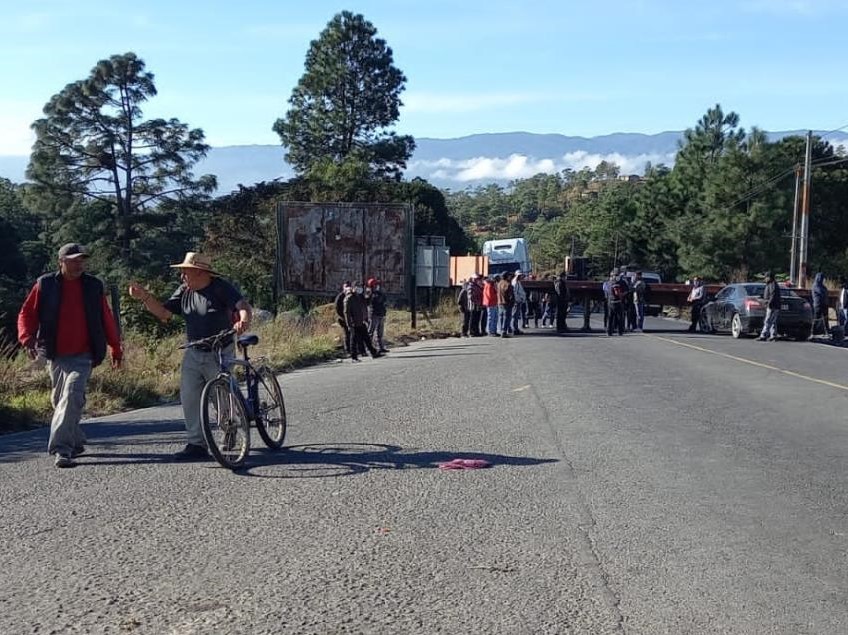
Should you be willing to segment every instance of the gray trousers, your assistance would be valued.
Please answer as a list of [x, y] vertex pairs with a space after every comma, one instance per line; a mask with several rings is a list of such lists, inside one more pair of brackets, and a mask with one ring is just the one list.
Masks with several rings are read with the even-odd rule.
[[[205, 447], [206, 443], [202, 432], [201, 419], [201, 397], [203, 389], [206, 383], [217, 376], [219, 372], [218, 358], [216, 353], [189, 348], [185, 351], [181, 368], [181, 374], [180, 397], [186, 426], [188, 443]], [[233, 346], [225, 350], [225, 360], [233, 357]]]
[[385, 316], [372, 316], [369, 325], [369, 336], [372, 340], [372, 341], [379, 350], [385, 349], [383, 340], [384, 336]]
[[49, 361], [48, 368], [52, 384], [52, 403], [54, 410], [48, 444], [48, 453], [70, 455], [84, 446], [86, 439], [80, 425], [81, 418], [86, 399], [85, 389], [92, 370], [92, 360], [87, 354], [78, 356], [59, 357]]
[[765, 339], [768, 337], [777, 338], [777, 323], [780, 311], [779, 309], [767, 308], [763, 328], [759, 337], [761, 339]]

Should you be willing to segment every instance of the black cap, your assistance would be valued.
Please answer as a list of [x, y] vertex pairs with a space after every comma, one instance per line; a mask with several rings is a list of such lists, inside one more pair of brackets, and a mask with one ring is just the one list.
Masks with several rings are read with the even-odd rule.
[[59, 258], [71, 258], [88, 257], [89, 255], [84, 246], [78, 243], [69, 243], [64, 245], [59, 249], [58, 254]]

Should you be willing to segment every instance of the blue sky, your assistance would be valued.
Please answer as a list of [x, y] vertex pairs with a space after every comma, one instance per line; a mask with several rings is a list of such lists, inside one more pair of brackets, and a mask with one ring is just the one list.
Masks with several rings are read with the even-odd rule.
[[72, 81], [84, 78], [99, 59], [127, 51], [136, 51], [155, 75], [159, 95], [146, 106], [145, 115], [175, 117], [204, 130], [211, 145], [279, 143], [270, 126], [285, 112], [286, 101], [301, 74], [307, 47], [336, 12], [346, 9], [364, 14], [393, 49], [396, 64], [408, 78], [399, 130], [420, 137], [453, 137], [482, 132], [523, 131], [591, 136], [621, 131], [652, 133], [689, 127], [715, 102], [740, 114], [743, 126], [757, 125], [768, 130], [833, 129], [848, 123], [848, 86], [843, 49], [848, 8], [846, 0], [752, 0], [699, 2], [647, 0], [570, 1], [365, 1], [355, 2], [260, 0], [189, 2], [180, 0], [121, 3], [86, 0], [1, 0], [0, 55], [0, 154], [28, 154], [32, 136], [28, 128], [50, 96]]

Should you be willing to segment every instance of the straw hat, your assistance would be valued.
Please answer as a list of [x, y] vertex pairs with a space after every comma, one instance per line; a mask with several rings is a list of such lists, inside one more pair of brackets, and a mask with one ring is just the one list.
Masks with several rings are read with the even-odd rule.
[[195, 269], [205, 271], [214, 276], [218, 276], [219, 274], [213, 270], [211, 258], [205, 255], [195, 252], [187, 252], [182, 263], [171, 265], [171, 268], [186, 269]]

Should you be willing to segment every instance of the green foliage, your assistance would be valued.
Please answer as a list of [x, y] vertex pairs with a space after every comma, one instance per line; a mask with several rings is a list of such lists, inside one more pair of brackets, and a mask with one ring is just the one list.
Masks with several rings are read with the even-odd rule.
[[415, 146], [412, 137], [398, 135], [389, 129], [399, 119], [400, 93], [404, 90], [406, 79], [402, 72], [394, 66], [392, 50], [384, 41], [376, 36], [376, 28], [361, 15], [345, 11], [336, 15], [311, 45], [306, 57], [305, 71], [289, 100], [290, 108], [285, 117], [277, 120], [273, 126], [287, 150], [287, 159], [299, 174], [305, 175], [318, 165], [319, 171], [326, 172], [328, 164], [343, 164], [349, 157], [366, 166], [373, 177], [399, 179]]
[[21, 188], [12, 184], [9, 180], [0, 178], [0, 344], [7, 340], [15, 340], [15, 326], [17, 313], [28, 291], [31, 280], [26, 256], [34, 233], [34, 222], [24, 206]]
[[285, 182], [262, 183], [249, 187], [240, 187], [238, 191], [214, 201], [203, 249], [214, 257], [217, 269], [238, 285], [249, 300], [257, 306], [268, 309], [292, 308], [291, 298], [274, 298], [274, 279], [276, 248], [276, 205], [284, 201], [356, 202], [410, 203], [415, 208], [415, 234], [444, 235], [453, 253], [464, 254], [476, 249], [456, 220], [450, 216], [443, 192], [424, 180], [416, 179], [410, 182], [379, 181], [372, 178], [363, 164], [349, 157], [341, 163], [323, 162], [315, 165], [306, 176]]
[[[139, 300], [130, 297], [127, 291], [128, 285], [124, 283], [119, 289], [120, 293], [119, 297], [120, 307], [121, 327], [123, 331], [133, 331], [149, 337], [149, 341], [152, 345], [159, 340], [181, 333], [185, 328], [181, 318], [174, 318], [164, 323], [147, 311]], [[180, 283], [177, 274], [171, 273], [171, 279], [155, 278], [148, 280], [140, 280], [150, 293], [161, 301], [167, 300]]]
[[[792, 136], [771, 144], [764, 133], [754, 127], [748, 134], [739, 127], [739, 116], [715, 105], [685, 134], [673, 168], [647, 165], [644, 177], [636, 183], [620, 180], [617, 166], [602, 162], [593, 170], [567, 171], [554, 175], [541, 174], [511, 183], [510, 188], [489, 185], [446, 195], [451, 215], [480, 240], [496, 237], [526, 236], [538, 272], [554, 272], [567, 255], [586, 256], [590, 272], [600, 276], [616, 265], [634, 265], [661, 272], [666, 280], [700, 274], [714, 280], [745, 278], [766, 270], [783, 271], [788, 269], [794, 189], [793, 165], [803, 160], [804, 139]], [[810, 269], [840, 278], [848, 268], [844, 228], [848, 219], [848, 162], [833, 163], [838, 157], [830, 144], [818, 139], [813, 148], [813, 180], [811, 214]]]
[[153, 75], [145, 70], [145, 63], [132, 52], [99, 61], [87, 78], [68, 84], [44, 106], [44, 116], [32, 125], [36, 138], [27, 174], [33, 183], [29, 193], [32, 207], [45, 217], [52, 248], [57, 242], [71, 239], [96, 244], [101, 253], [109, 252], [110, 271], [121, 277], [140, 266], [148, 266], [155, 245], [186, 234], [192, 223], [183, 221], [182, 213], [200, 208], [215, 185], [215, 178], [208, 175], [195, 179], [191, 169], [208, 151], [202, 130], [192, 129], [176, 119], [143, 119], [142, 105], [156, 94]]
[[215, 200], [212, 205], [212, 216], [207, 231], [203, 250], [213, 256], [216, 269], [239, 287], [247, 299], [255, 306], [275, 311], [274, 282], [276, 243], [276, 226], [275, 209], [278, 202], [293, 199], [297, 194], [289, 183], [270, 182], [257, 184], [251, 187], [240, 186], [238, 191]]

